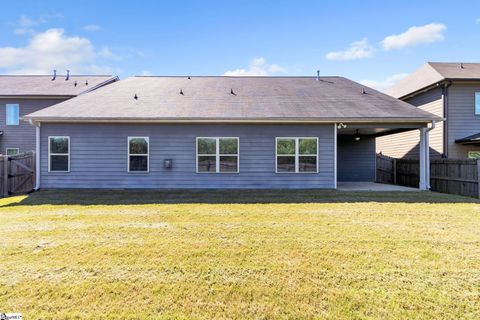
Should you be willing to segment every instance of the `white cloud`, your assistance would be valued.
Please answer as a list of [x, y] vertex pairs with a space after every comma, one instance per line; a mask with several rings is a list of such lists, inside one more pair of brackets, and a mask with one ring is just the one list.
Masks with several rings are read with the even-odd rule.
[[109, 51], [108, 48], [96, 51], [94, 46], [89, 39], [75, 36], [67, 36], [62, 29], [49, 29], [44, 32], [36, 34], [30, 39], [28, 44], [24, 47], [0, 47], [0, 69], [4, 69], [5, 73], [24, 74], [50, 74], [53, 69], [62, 70], [70, 69], [72, 73], [112, 73], [112, 67], [98, 65], [98, 58], [109, 58], [105, 56]]
[[408, 75], [407, 73], [398, 73], [400, 74], [395, 74], [388, 77], [380, 81], [368, 80], [364, 80], [360, 82], [362, 84], [380, 91], [383, 91], [388, 88], [391, 87], [397, 83]]
[[46, 22], [46, 18], [42, 16], [37, 19], [34, 19], [29, 17], [25, 15], [21, 15], [21, 16], [19, 20], [16, 24], [16, 28], [14, 30], [14, 34], [19, 35], [29, 35], [35, 33], [34, 27], [44, 23]]
[[478, 18], [474, 21], [478, 24], [480, 24], [480, 18]]
[[384, 50], [388, 51], [394, 49], [399, 49], [411, 46], [422, 44], [426, 44], [444, 40], [443, 32], [447, 29], [446, 25], [437, 23], [432, 23], [422, 26], [412, 26], [406, 31], [400, 34], [388, 36], [381, 41]]
[[372, 45], [370, 45], [367, 38], [351, 43], [348, 49], [341, 51], [330, 52], [326, 54], [326, 59], [331, 60], [352, 60], [368, 58], [373, 56], [375, 49]]
[[118, 55], [113, 53], [109, 48], [109, 47], [104, 46], [99, 52], [98, 50], [98, 56], [103, 58], [113, 60], [117, 60], [115, 61], [121, 60], [121, 57]]
[[90, 31], [92, 32], [101, 30], [101, 27], [98, 25], [90, 24], [92, 25], [87, 25], [83, 26], [83, 29], [86, 31]]
[[282, 74], [287, 73], [287, 69], [276, 64], [268, 64], [265, 58], [261, 57], [259, 58], [254, 58], [250, 63], [249, 68], [241, 68], [233, 70], [228, 71], [223, 74], [226, 76], [265, 76], [277, 74]]
[[151, 71], [147, 70], [143, 70], [141, 73], [141, 76], [150, 76], [152, 75]]

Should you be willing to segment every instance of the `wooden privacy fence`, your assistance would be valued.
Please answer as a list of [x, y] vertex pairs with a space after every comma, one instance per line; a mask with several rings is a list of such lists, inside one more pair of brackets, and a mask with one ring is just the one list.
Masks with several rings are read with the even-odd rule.
[[35, 183], [35, 154], [32, 152], [27, 153], [7, 156], [7, 155], [0, 156], [0, 191], [1, 195], [5, 196], [17, 194], [22, 194], [30, 192], [34, 189]]
[[[480, 198], [479, 179], [479, 172], [480, 168], [478, 160], [470, 159], [434, 159], [430, 161], [430, 181], [431, 189], [438, 192], [461, 195]], [[395, 184], [412, 187], [418, 187], [419, 183], [419, 161], [414, 159], [397, 159], [385, 156], [386, 155], [377, 154], [376, 168], [377, 172], [376, 177], [377, 182], [382, 183]]]

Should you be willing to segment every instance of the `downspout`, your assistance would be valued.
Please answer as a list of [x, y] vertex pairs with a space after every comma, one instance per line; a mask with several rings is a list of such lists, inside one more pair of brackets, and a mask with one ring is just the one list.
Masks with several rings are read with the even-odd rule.
[[446, 81], [442, 89], [443, 99], [443, 118], [445, 119], [443, 123], [443, 154], [445, 158], [448, 158], [448, 89], [452, 84], [452, 80], [447, 80], [449, 81]]
[[434, 129], [435, 129], [436, 125], [436, 121], [434, 119], [432, 122], [432, 126], [427, 128], [425, 132], [425, 171], [426, 178], [425, 176], [426, 189], [430, 191], [431, 186], [430, 185], [430, 155], [429, 136], [429, 132]]
[[36, 173], [35, 179], [35, 183], [34, 190], [36, 191], [40, 189], [40, 174], [41, 170], [40, 163], [40, 123], [36, 123], [30, 119], [29, 122], [31, 125], [35, 126], [36, 132], [36, 141], [35, 162], [35, 175]]

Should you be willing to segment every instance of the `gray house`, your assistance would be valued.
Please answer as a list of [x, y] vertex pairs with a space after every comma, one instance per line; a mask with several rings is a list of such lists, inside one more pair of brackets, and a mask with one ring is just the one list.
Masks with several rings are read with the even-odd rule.
[[[36, 126], [38, 162], [37, 187], [52, 188], [337, 188], [337, 181], [375, 181], [375, 138], [395, 132], [414, 131], [421, 137], [425, 151], [429, 127], [441, 118], [406, 103], [341, 77], [132, 77], [28, 115], [23, 118]], [[426, 189], [428, 152], [422, 154], [421, 188]]]
[[93, 90], [118, 80], [118, 77], [105, 76], [25, 76], [0, 76], [0, 106], [4, 109], [0, 113], [0, 154], [13, 154], [35, 150], [35, 129], [28, 123], [18, 120], [23, 116]]
[[[435, 129], [430, 132], [430, 156], [436, 158], [442, 157], [449, 158], [475, 158], [480, 156], [480, 63], [434, 63], [430, 62], [404, 79], [395, 86], [389, 89], [387, 93], [413, 105], [422, 110], [428, 111], [447, 120], [437, 124]], [[419, 158], [419, 136], [410, 132], [381, 137], [377, 141], [377, 151], [393, 157]]]

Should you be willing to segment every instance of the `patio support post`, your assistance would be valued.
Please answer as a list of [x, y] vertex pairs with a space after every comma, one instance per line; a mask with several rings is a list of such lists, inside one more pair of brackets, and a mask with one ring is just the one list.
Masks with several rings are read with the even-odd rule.
[[429, 186], [428, 180], [429, 180], [428, 176], [427, 167], [429, 165], [428, 138], [428, 133], [427, 128], [420, 128], [420, 132], [419, 155], [419, 190], [428, 190], [428, 184]]

